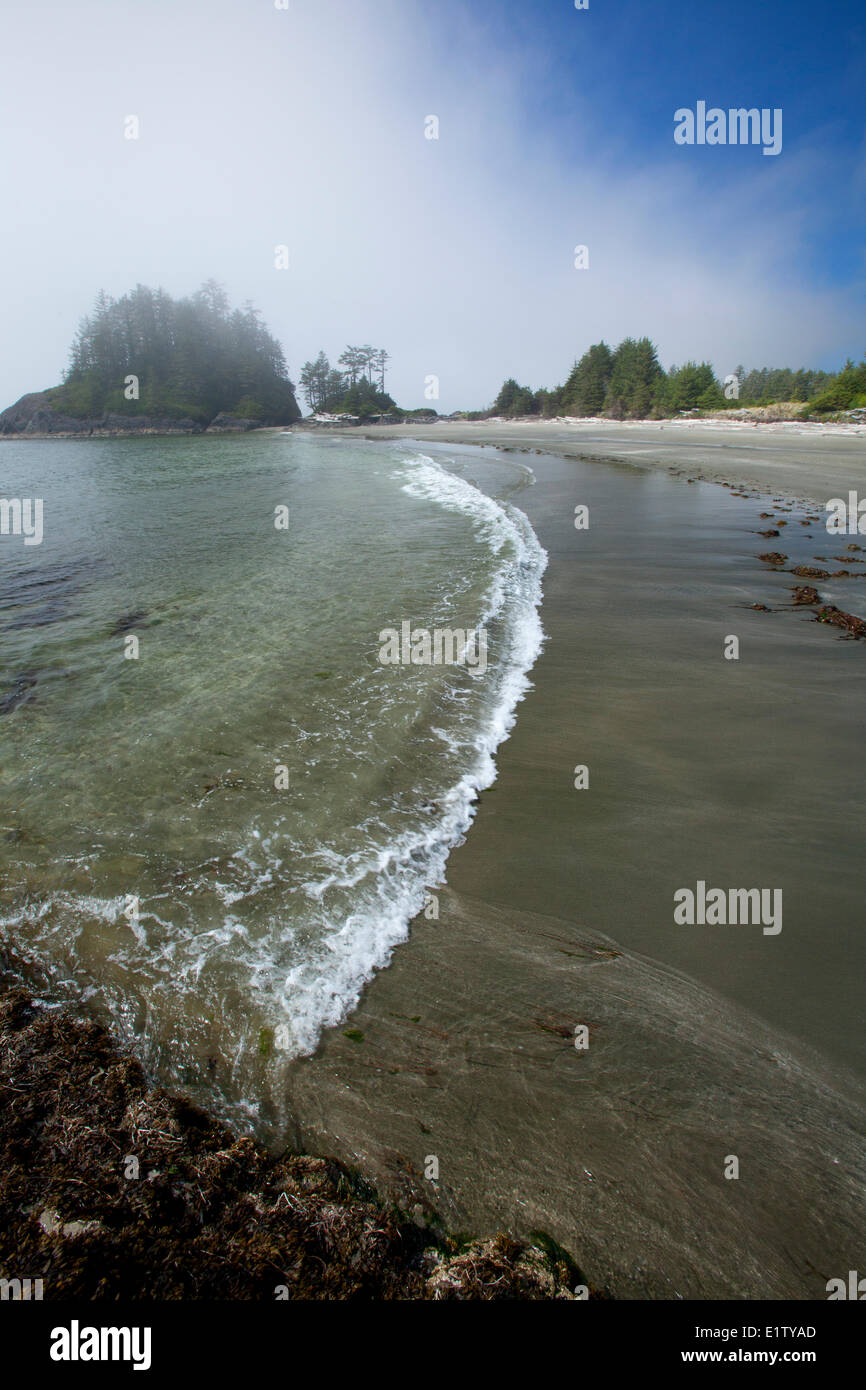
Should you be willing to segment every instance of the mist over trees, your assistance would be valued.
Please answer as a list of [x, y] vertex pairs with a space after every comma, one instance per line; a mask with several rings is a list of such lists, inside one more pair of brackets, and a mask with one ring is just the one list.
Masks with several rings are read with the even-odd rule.
[[192, 297], [175, 300], [163, 290], [140, 285], [117, 300], [100, 291], [92, 314], [82, 321], [71, 350], [69, 366], [57, 397], [57, 407], [74, 417], [95, 417], [107, 412], [208, 422], [221, 412], [266, 424], [287, 424], [301, 417], [281, 346], [262, 324], [259, 312], [250, 303], [232, 311], [223, 286], [210, 279]]
[[[288, 425], [302, 418], [281, 346], [264, 325], [260, 313], [250, 302], [232, 310], [223, 286], [211, 278], [189, 297], [175, 300], [165, 291], [140, 284], [117, 300], [100, 291], [91, 315], [81, 320], [62, 385], [27, 397], [3, 413], [0, 433], [22, 431], [39, 402], [51, 412], [81, 420], [113, 415], [190, 421], [205, 427], [220, 414], [257, 425]], [[690, 361], [664, 369], [651, 339], [626, 337], [615, 348], [603, 341], [589, 346], [559, 386], [535, 389], [511, 377], [504, 381], [490, 410], [455, 412], [455, 417], [487, 418], [492, 414], [513, 418], [600, 417], [617, 420], [666, 418], [680, 413], [801, 402], [804, 417], [866, 407], [866, 357], [858, 364], [849, 359], [838, 373], [809, 369], [739, 367], [721, 383], [709, 362]], [[346, 346], [334, 366], [323, 351], [302, 366], [299, 385], [310, 411], [316, 414], [347, 415], [364, 422], [380, 416], [419, 421], [438, 418], [435, 409], [401, 410], [385, 388], [390, 357], [387, 350], [367, 344]]]
[[866, 405], [866, 359], [858, 366], [849, 360], [839, 374], [805, 369], [736, 368], [738, 391], [726, 396], [724, 384], [717, 379], [711, 363], [691, 361], [663, 370], [651, 339], [628, 337], [614, 349], [603, 341], [591, 346], [573, 366], [564, 383], [552, 389], [534, 390], [509, 377], [503, 384], [489, 413], [514, 417], [534, 416], [545, 418], [568, 416], [625, 419], [661, 418], [692, 410], [714, 410], [788, 402], [801, 402], [816, 414]]
[[338, 368], [333, 368], [324, 351], [320, 351], [316, 359], [304, 363], [300, 375], [300, 386], [310, 408], [314, 413], [351, 414], [365, 420], [376, 415], [393, 413], [398, 409], [393, 399], [385, 391], [386, 368], [390, 358], [385, 350], [366, 345], [362, 347], [347, 347], [338, 360]]

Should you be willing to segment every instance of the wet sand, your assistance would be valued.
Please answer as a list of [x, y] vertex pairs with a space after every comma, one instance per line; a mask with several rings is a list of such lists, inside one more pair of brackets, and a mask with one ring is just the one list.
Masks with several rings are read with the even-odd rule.
[[[636, 467], [660, 470], [709, 482], [732, 481], [797, 498], [807, 498], [823, 507], [829, 497], [845, 496], [850, 488], [866, 492], [866, 427], [812, 424], [753, 424], [726, 422], [722, 425], [688, 420], [623, 423], [595, 420], [565, 424], [558, 421], [517, 421], [441, 422], [426, 428], [411, 426], [412, 438], [440, 443], [485, 445], [550, 452], [572, 458], [600, 457], [627, 461]], [[381, 439], [406, 437], [407, 426], [363, 427], [364, 436]]]
[[[517, 497], [550, 554], [542, 617], [548, 640], [511, 737], [499, 751], [499, 780], [483, 795], [470, 836], [451, 856], [437, 921], [419, 920], [348, 1022], [325, 1037], [316, 1057], [293, 1064], [289, 1085], [294, 1124], [288, 1141], [350, 1161], [420, 1215], [439, 1212], [452, 1229], [547, 1231], [569, 1250], [593, 1282], [618, 1297], [824, 1298], [826, 1281], [858, 1267], [864, 1169], [860, 1155], [866, 1062], [858, 1029], [864, 880], [857, 753], [863, 739], [866, 650], [789, 607], [791, 579], [756, 559], [767, 544], [754, 534], [765, 500], [663, 476], [672, 468], [697, 478], [697, 440], [680, 451], [620, 464], [544, 455], [530, 459], [539, 481]], [[767, 937], [759, 926], [683, 927], [673, 923], [673, 893], [702, 877], [711, 886], [783, 888], [783, 932]], [[797, 479], [797, 497], [832, 495], [864, 472], [861, 453], [826, 439], [818, 447], [773, 443], [751, 476]], [[576, 533], [572, 517], [576, 503], [590, 506], [590, 530]], [[723, 660], [724, 638], [740, 635], [740, 661]], [[589, 790], [573, 789], [575, 765], [590, 766]], [[543, 448], [548, 437], [524, 432], [517, 447]], [[578, 1024], [589, 1027], [588, 1050], [573, 1046]], [[724, 1177], [731, 1155], [739, 1159], [739, 1179]], [[727, 459], [719, 478], [739, 478]], [[439, 1180], [423, 1175], [435, 1155]]]

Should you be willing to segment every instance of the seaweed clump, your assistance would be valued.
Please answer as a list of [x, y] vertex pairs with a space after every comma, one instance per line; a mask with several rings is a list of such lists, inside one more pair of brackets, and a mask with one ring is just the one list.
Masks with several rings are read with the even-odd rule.
[[843, 630], [848, 637], [855, 640], [866, 636], [866, 621], [856, 616], [840, 610], [834, 605], [824, 605], [815, 615], [816, 621], [837, 626]]
[[575, 1283], [586, 1283], [571, 1262], [552, 1256], [544, 1245], [505, 1237], [461, 1242], [423, 1228], [383, 1202], [354, 1173], [334, 1159], [291, 1153], [275, 1156], [249, 1137], [240, 1137], [188, 1101], [151, 1086], [138, 1063], [122, 1053], [108, 1032], [96, 1023], [37, 1001], [17, 983], [0, 989], [0, 1278], [43, 1279], [45, 1300], [483, 1299], [571, 1299]]

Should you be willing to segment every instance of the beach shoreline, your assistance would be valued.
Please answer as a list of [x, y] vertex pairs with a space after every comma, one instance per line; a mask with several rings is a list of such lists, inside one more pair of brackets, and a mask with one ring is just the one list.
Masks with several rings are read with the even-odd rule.
[[[836, 922], [859, 897], [854, 839], [840, 811], [856, 797], [856, 768], [816, 785], [796, 758], [806, 743], [817, 766], [837, 767], [862, 733], [862, 650], [857, 642], [841, 643], [791, 604], [789, 574], [761, 563], [756, 529], [761, 499], [728, 456], [720, 469], [711, 451], [721, 442], [683, 435], [689, 458], [633, 435], [601, 442], [586, 431], [563, 443], [514, 425], [445, 439], [441, 425], [408, 437], [402, 427], [380, 427], [369, 435], [455, 459], [469, 482], [479, 445], [529, 453], [536, 480], [514, 496], [550, 556], [541, 615], [547, 639], [512, 731], [496, 755], [498, 780], [480, 796], [472, 828], [450, 858], [434, 921], [422, 913], [351, 1015], [287, 1070], [288, 1125], [261, 1135], [273, 1154], [290, 1149], [344, 1163], [420, 1223], [485, 1237], [505, 1229], [523, 1239], [540, 1230], [568, 1251], [595, 1290], [623, 1299], [823, 1299], [827, 1280], [857, 1266], [863, 1172], [858, 1141], [866, 1106], [863, 1069], [845, 1051], [857, 971], [844, 975], [846, 942], [829, 936], [817, 951], [806, 924]], [[759, 931], [730, 944], [722, 937], [659, 931], [674, 884], [725, 875], [732, 855], [743, 883], [762, 873], [795, 873], [796, 847], [813, 842], [816, 824], [823, 871], [832, 880], [828, 904], [809, 896], [807, 879], [790, 881], [794, 909], [781, 939], [791, 965]], [[826, 478], [839, 490], [866, 471], [845, 442], [834, 452], [825, 442], [792, 460], [781, 445], [769, 460], [745, 459], [776, 492], [779, 525], [786, 525]], [[722, 637], [736, 623], [744, 644], [745, 693], [720, 659]], [[803, 701], [803, 713], [780, 722], [777, 707], [793, 681]], [[590, 799], [572, 784], [577, 763], [591, 766]], [[574, 505], [583, 501], [593, 517], [586, 534], [574, 531]], [[749, 839], [769, 825], [768, 869]], [[729, 811], [745, 795], [750, 814], [739, 828]], [[723, 1172], [732, 1155], [743, 1169], [736, 1183]], [[580, 1026], [588, 1029], [588, 1048], [574, 1045]]]
[[[622, 463], [706, 482], [742, 485], [825, 506], [828, 498], [859, 488], [866, 494], [866, 426], [816, 423], [679, 420], [620, 422], [593, 419], [567, 422], [530, 420], [442, 421], [427, 427], [402, 425], [366, 426], [342, 430], [329, 427], [328, 433], [381, 440], [408, 439], [431, 443], [478, 446]], [[302, 433], [306, 422], [300, 421], [292, 429]]]
[[[821, 1298], [835, 1267], [855, 1258], [859, 1159], [854, 1138], [864, 1114], [863, 1073], [841, 1056], [822, 1016], [804, 1020], [793, 997], [810, 972], [806, 918], [788, 930], [783, 951], [794, 953], [786, 985], [765, 936], [736, 940], [670, 933], [668, 955], [654, 947], [639, 918], [662, 910], [665, 870], [688, 880], [718, 871], [736, 851], [742, 883], [772, 871], [749, 845], [763, 821], [777, 826], [769, 858], [789, 878], [795, 867], [783, 844], [814, 839], [813, 816], [790, 811], [816, 788], [793, 764], [809, 720], [776, 731], [778, 698], [794, 675], [806, 706], [826, 706], [840, 721], [816, 739], [815, 760], [837, 762], [837, 747], [859, 724], [863, 653], [855, 641], [842, 646], [791, 606], [788, 575], [762, 565], [746, 522], [762, 503], [731, 460], [702, 467], [727, 489], [687, 487], [701, 470], [670, 455], [605, 456], [584, 437], [559, 450], [547, 437], [517, 427], [472, 431], [471, 444], [535, 452], [536, 484], [518, 497], [550, 557], [541, 612], [547, 640], [510, 738], [499, 748], [497, 781], [480, 799], [472, 829], [450, 857], [435, 922], [420, 917], [343, 1028], [328, 1031], [314, 1057], [294, 1063], [288, 1091], [295, 1126], [310, 1151], [339, 1153], [405, 1202], [430, 1200], [457, 1229], [548, 1229], [612, 1296], [623, 1298]], [[811, 457], [755, 467], [785, 507], [821, 491]], [[465, 429], [436, 427], [408, 438], [395, 426], [369, 433], [443, 455], [456, 448], [466, 477], [473, 453]], [[641, 514], [593, 536], [592, 556], [574, 558], [572, 504], [589, 499], [593, 516], [617, 515], [633, 498]], [[734, 614], [753, 667], [749, 697], [728, 682], [720, 647]], [[634, 561], [649, 528], [672, 511], [659, 571]], [[835, 976], [844, 991], [844, 954], [831, 952], [814, 987], [829, 1013]], [[707, 537], [696, 533], [692, 510], [722, 508], [706, 580]], [[835, 487], [862, 474], [863, 463], [844, 452], [829, 468]], [[591, 763], [596, 804], [571, 789], [571, 768]], [[755, 800], [745, 834], [732, 829], [731, 806], [740, 792]], [[847, 795], [828, 778], [813, 815], [836, 822], [831, 804]], [[751, 1173], [748, 1183], [726, 1182], [722, 1162], [733, 1153]], [[848, 912], [856, 896], [850, 876], [829, 911]], [[766, 738], [778, 740], [758, 789], [746, 765], [766, 763]], [[443, 1179], [433, 1186], [422, 1178], [426, 1157], [436, 1155]], [[732, 846], [719, 855], [705, 841], [721, 824]], [[590, 1049], [577, 1053], [573, 1033], [582, 1022], [589, 1026]], [[667, 715], [658, 706], [660, 681], [672, 684]], [[712, 744], [693, 710], [706, 703]], [[841, 873], [850, 839], [827, 868]], [[619, 671], [619, 651], [630, 656], [631, 673]], [[745, 766], [726, 752], [733, 738]]]

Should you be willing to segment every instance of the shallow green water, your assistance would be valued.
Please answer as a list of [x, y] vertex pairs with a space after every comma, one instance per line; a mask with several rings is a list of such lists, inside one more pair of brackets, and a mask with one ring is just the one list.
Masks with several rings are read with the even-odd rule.
[[[507, 501], [532, 479], [522, 465], [491, 461], [447, 466], [403, 447], [276, 433], [244, 438], [6, 443], [0, 456], [2, 495], [44, 499], [44, 541], [37, 547], [6, 535], [0, 544], [0, 815], [2, 932], [11, 945], [47, 966], [58, 989], [84, 995], [136, 1043], [154, 1072], [238, 1113], [271, 1114], [284, 1063], [314, 1048], [322, 1027], [340, 1021], [374, 971], [384, 965], [470, 822], [475, 791], [495, 776], [492, 754], [507, 732], [542, 637], [537, 612], [544, 555], [523, 515]], [[489, 647], [485, 674], [454, 665], [382, 665], [379, 632], [408, 620], [417, 628], [485, 628]], [[278, 507], [289, 508], [287, 530], [274, 525]]]

